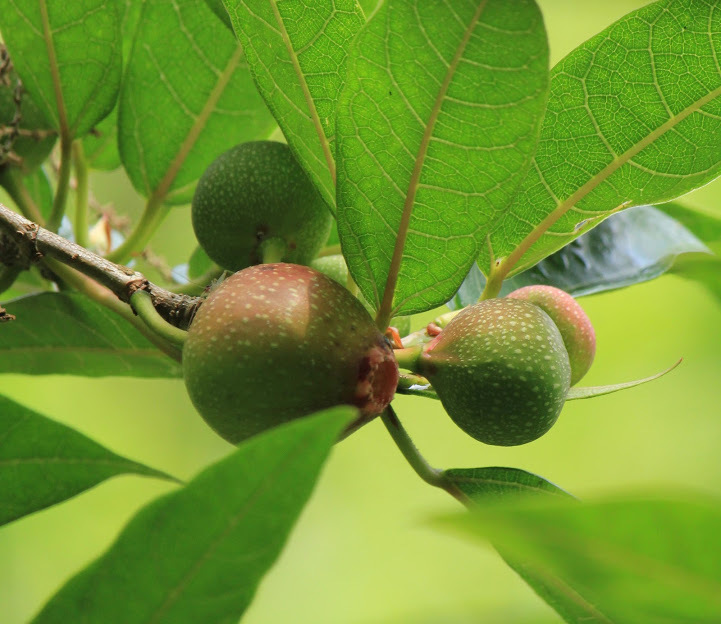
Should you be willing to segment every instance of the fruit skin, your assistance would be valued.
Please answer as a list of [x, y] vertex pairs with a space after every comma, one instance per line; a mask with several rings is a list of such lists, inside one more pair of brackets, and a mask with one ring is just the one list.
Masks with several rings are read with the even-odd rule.
[[548, 431], [555, 422], [563, 406], [570, 382], [570, 365], [560, 332], [549, 316], [537, 306], [521, 300], [503, 298], [483, 301], [463, 309], [423, 350], [417, 362], [418, 371], [430, 380], [448, 414], [459, 427], [476, 439], [488, 444], [506, 446], [518, 445], [533, 441]]
[[342, 404], [356, 405], [361, 411], [360, 422], [366, 422], [381, 412], [393, 397], [398, 381], [398, 367], [391, 348], [361, 304], [345, 288], [310, 267], [279, 263], [254, 266], [234, 274], [218, 286], [201, 306], [189, 329], [183, 352], [183, 372], [187, 390], [195, 407], [212, 428], [228, 441], [236, 443], [269, 428], [327, 407]]
[[255, 141], [238, 145], [220, 155], [205, 171], [198, 182], [192, 202], [191, 215], [196, 238], [209, 257], [224, 268], [234, 271], [263, 262], [261, 244], [267, 239], [281, 239], [287, 248], [280, 260], [307, 265], [317, 254], [327, 240], [332, 224], [332, 216], [320, 195], [308, 177], [297, 163], [286, 144], [272, 141]]
[[551, 286], [541, 285], [531, 285], [516, 290], [506, 296], [511, 298], [528, 301], [543, 309], [551, 318], [559, 329], [569, 356], [571, 368], [571, 385], [575, 385], [589, 370], [593, 362], [596, 349], [596, 343], [595, 332], [590, 320], [581, 306], [571, 295], [560, 289]]

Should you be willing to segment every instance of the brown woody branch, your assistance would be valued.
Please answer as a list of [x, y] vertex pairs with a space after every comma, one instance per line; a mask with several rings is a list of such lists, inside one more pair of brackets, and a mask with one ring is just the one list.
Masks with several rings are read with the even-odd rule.
[[42, 227], [0, 204], [0, 263], [25, 269], [32, 263], [40, 261], [44, 258], [52, 258], [82, 273], [108, 289], [122, 301], [127, 303], [134, 292], [138, 290], [146, 290], [150, 293], [154, 306], [167, 321], [179, 328], [186, 329], [204, 298], [178, 294], [162, 288], [147, 280], [144, 275], [125, 266], [114, 263]]

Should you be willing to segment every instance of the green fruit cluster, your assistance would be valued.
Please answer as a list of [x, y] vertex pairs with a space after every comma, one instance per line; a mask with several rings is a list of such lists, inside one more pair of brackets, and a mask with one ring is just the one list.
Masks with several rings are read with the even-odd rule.
[[189, 329], [183, 352], [183, 370], [185, 383], [192, 402], [209, 425], [228, 441], [237, 443], [268, 428], [334, 405], [347, 404], [359, 407], [360, 413], [358, 425], [375, 417], [390, 403], [398, 382], [398, 367], [391, 348], [359, 301], [345, 288], [321, 273], [305, 266], [278, 263], [254, 266], [234, 274], [213, 291], [200, 308]]
[[235, 271], [263, 262], [265, 246], [272, 243], [274, 260], [307, 265], [315, 257], [327, 240], [332, 224], [332, 215], [309, 178], [298, 164], [286, 144], [272, 141], [256, 141], [238, 145], [220, 155], [206, 170], [198, 182], [192, 202], [192, 224], [197, 240], [208, 256], [223, 268]]

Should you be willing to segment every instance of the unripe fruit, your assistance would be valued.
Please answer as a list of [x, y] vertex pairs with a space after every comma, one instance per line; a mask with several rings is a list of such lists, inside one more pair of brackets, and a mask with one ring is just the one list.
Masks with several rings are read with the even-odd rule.
[[570, 381], [570, 368], [567, 354], [559, 330], [543, 310], [525, 301], [503, 298], [483, 301], [463, 310], [424, 348], [417, 365], [419, 372], [430, 380], [448, 414], [456, 424], [474, 438], [488, 444], [507, 446], [523, 444], [534, 440], [547, 432], [556, 420], [564, 404]]
[[355, 405], [361, 410], [360, 423], [379, 415], [392, 399], [398, 382], [398, 367], [390, 347], [358, 300], [336, 282], [309, 267], [279, 263], [253, 266], [231, 276], [209, 295], [190, 326], [183, 350], [183, 372], [187, 390], [195, 407], [212, 428], [228, 441], [236, 443], [276, 425], [334, 405], [345, 404]]
[[571, 367], [571, 385], [575, 384], [587, 373], [591, 366], [595, 355], [596, 345], [595, 332], [590, 320], [581, 306], [571, 295], [560, 289], [551, 286], [541, 285], [533, 285], [524, 287], [514, 291], [507, 296], [511, 298], [528, 301], [543, 309], [551, 318], [559, 329], [568, 354]]
[[238, 145], [223, 153], [208, 167], [199, 180], [192, 202], [192, 224], [198, 241], [209, 257], [224, 268], [234, 271], [263, 262], [262, 243], [271, 239], [285, 245], [285, 251], [280, 260], [307, 265], [323, 246], [330, 232], [332, 217], [322, 198], [308, 177], [298, 164], [286, 144], [272, 141], [257, 141]]

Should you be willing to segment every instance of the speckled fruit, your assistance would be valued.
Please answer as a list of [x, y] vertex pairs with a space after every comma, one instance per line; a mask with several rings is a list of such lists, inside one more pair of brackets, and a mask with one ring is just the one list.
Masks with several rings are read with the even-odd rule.
[[569, 356], [571, 371], [571, 385], [576, 384], [589, 370], [594, 359], [596, 348], [595, 332], [590, 320], [583, 309], [573, 297], [564, 291], [554, 287], [543, 285], [533, 285], [521, 288], [510, 293], [508, 297], [531, 302], [545, 311], [551, 318], [559, 329]]
[[307, 265], [323, 246], [330, 232], [332, 216], [311, 181], [297, 163], [286, 144], [272, 141], [257, 141], [238, 145], [220, 155], [207, 169], [199, 180], [192, 202], [192, 223], [198, 242], [211, 259], [226, 269], [235, 271], [262, 262], [261, 246], [264, 240], [279, 239], [285, 243], [286, 251], [281, 260]]
[[398, 369], [392, 350], [363, 307], [347, 290], [326, 276], [308, 267], [279, 263], [254, 266], [234, 274], [209, 295], [191, 324], [183, 351], [183, 370], [186, 386], [193, 404], [209, 425], [230, 442], [237, 443], [268, 428], [324, 408], [340, 404], [355, 405], [361, 410], [360, 422], [372, 419], [386, 407], [394, 395], [398, 379]]
[[503, 298], [484, 301], [464, 309], [424, 349], [418, 361], [419, 371], [430, 380], [448, 414], [456, 424], [474, 438], [488, 444], [507, 446], [523, 444], [534, 440], [547, 432], [556, 420], [564, 404], [570, 381], [570, 368], [567, 354], [559, 330], [547, 314], [538, 307], [525, 301]]

